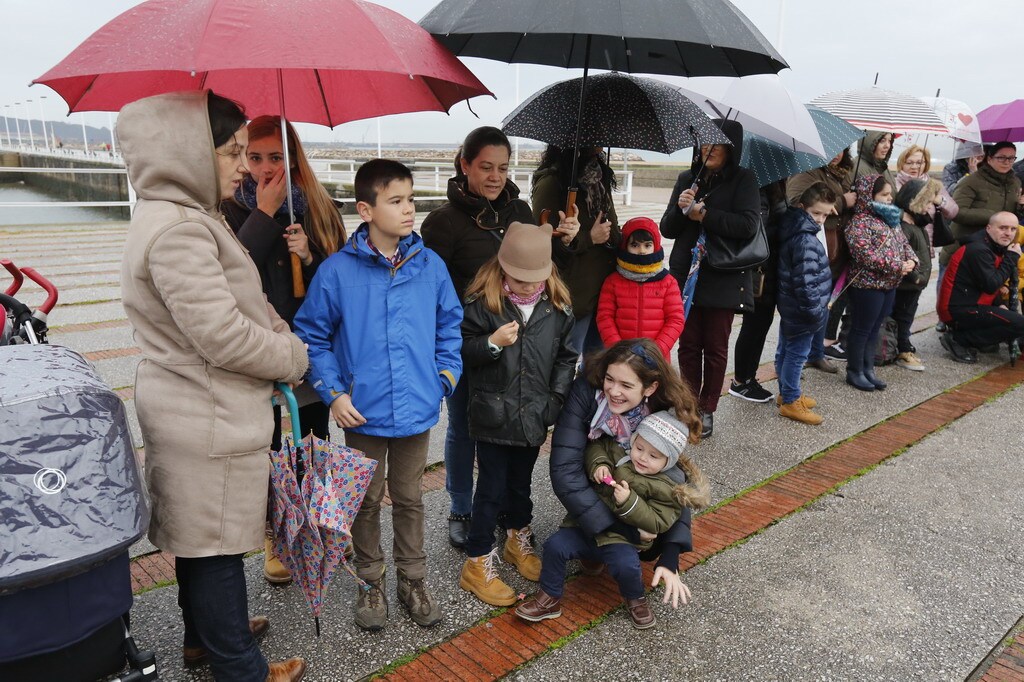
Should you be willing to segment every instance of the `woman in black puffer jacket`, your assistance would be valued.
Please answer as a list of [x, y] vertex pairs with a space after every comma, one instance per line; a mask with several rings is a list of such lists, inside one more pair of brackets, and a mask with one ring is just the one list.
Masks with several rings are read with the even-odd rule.
[[[747, 240], [754, 237], [758, 226], [761, 205], [758, 185], [753, 173], [739, 165], [743, 142], [743, 128], [738, 122], [715, 120], [733, 145], [701, 145], [691, 169], [680, 174], [661, 222], [662, 236], [675, 240], [670, 260], [670, 272], [678, 279], [682, 291], [690, 268], [692, 251], [702, 231], [737, 240]], [[716, 410], [727, 366], [729, 339], [735, 312], [745, 313], [754, 309], [751, 270], [727, 271], [714, 269], [704, 261], [699, 270], [692, 304], [679, 344], [678, 357], [681, 376], [698, 398], [704, 424], [702, 437], [709, 437], [713, 429], [713, 414]], [[697, 188], [692, 190], [696, 178]]]
[[[448, 181], [447, 202], [427, 215], [420, 227], [424, 245], [436, 252], [446, 265], [460, 300], [464, 297], [466, 287], [484, 264], [496, 256], [511, 222], [532, 223], [532, 210], [519, 196], [519, 188], [507, 177], [512, 145], [498, 128], [486, 126], [470, 131], [456, 156], [455, 163], [456, 175]], [[446, 398], [448, 421], [445, 445], [446, 488], [450, 497], [449, 540], [454, 547], [462, 548], [468, 538], [473, 495], [473, 472], [477, 445], [469, 435], [467, 381], [460, 381], [452, 395]], [[574, 217], [561, 220], [558, 232], [552, 242], [554, 262], [560, 266], [565, 264], [571, 253], [568, 245], [575, 238], [579, 223]]]

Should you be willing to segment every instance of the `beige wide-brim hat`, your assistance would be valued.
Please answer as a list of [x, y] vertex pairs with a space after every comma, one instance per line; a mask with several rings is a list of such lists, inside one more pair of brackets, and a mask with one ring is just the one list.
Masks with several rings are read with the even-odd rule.
[[498, 252], [497, 258], [504, 273], [512, 278], [525, 282], [540, 282], [548, 279], [552, 271], [552, 240], [553, 228], [547, 224], [540, 226], [513, 221], [509, 226]]

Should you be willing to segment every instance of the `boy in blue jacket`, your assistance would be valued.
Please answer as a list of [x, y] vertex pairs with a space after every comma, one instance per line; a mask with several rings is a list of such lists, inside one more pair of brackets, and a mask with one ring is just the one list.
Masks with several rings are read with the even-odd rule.
[[832, 285], [825, 245], [821, 235], [826, 218], [834, 212], [835, 194], [824, 182], [816, 182], [806, 189], [795, 206], [788, 209], [779, 226], [778, 284], [777, 305], [781, 320], [775, 363], [780, 389], [777, 399], [780, 415], [806, 424], [819, 425], [824, 418], [811, 410], [818, 404], [814, 399], [802, 394], [800, 385], [802, 369], [817, 338], [823, 334], [828, 315], [828, 306]]
[[380, 543], [380, 508], [386, 480], [393, 505], [393, 556], [398, 574], [397, 597], [415, 623], [425, 628], [440, 622], [442, 611], [425, 586], [424, 515], [421, 486], [429, 442], [429, 429], [438, 421], [441, 398], [451, 394], [461, 373], [461, 335], [462, 309], [443, 261], [413, 231], [415, 211], [411, 170], [396, 161], [377, 159], [362, 165], [355, 177], [356, 207], [363, 222], [346, 245], [321, 265], [294, 320], [295, 332], [309, 347], [310, 381], [345, 434], [345, 444], [380, 462], [352, 527], [356, 572], [370, 587], [359, 590], [354, 622], [364, 630], [379, 630], [387, 623], [388, 609], [384, 578], [384, 555]]

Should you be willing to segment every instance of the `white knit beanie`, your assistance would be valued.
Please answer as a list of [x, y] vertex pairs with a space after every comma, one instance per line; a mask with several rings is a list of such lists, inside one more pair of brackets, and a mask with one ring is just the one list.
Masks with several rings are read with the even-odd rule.
[[666, 471], [677, 464], [680, 455], [685, 449], [689, 434], [689, 429], [677, 419], [673, 413], [667, 410], [651, 414], [645, 417], [637, 428], [636, 433], [641, 436], [653, 447], [669, 459], [662, 471]]

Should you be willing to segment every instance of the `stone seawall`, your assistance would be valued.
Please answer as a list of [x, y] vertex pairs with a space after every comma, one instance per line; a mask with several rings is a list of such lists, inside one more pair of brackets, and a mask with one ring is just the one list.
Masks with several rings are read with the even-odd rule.
[[[58, 201], [105, 201], [129, 201], [127, 176], [123, 172], [113, 173], [73, 173], [57, 172], [57, 169], [100, 169], [123, 170], [122, 166], [106, 161], [25, 153], [4, 153], [1, 158], [5, 167], [18, 166], [28, 168], [54, 168], [54, 173], [44, 173], [4, 174], [4, 179], [12, 181], [22, 180], [26, 185], [46, 193]], [[112, 208], [111, 211], [120, 211], [124, 219], [130, 218], [128, 208]]]

